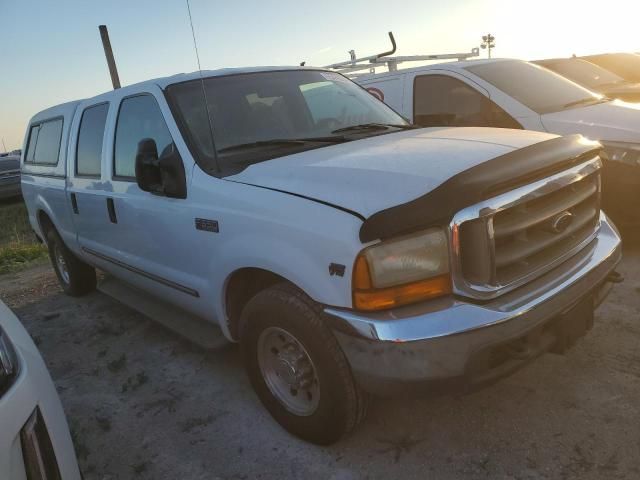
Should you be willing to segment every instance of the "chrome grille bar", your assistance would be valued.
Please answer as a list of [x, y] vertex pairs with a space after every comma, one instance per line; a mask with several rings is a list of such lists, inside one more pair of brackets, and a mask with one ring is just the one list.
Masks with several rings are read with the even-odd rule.
[[[452, 252], [452, 275], [455, 293], [479, 299], [494, 298], [523, 284], [548, 271], [583, 248], [595, 237], [599, 225], [600, 209], [600, 182], [599, 171], [602, 166], [601, 158], [595, 157], [567, 170], [484, 201], [466, 208], [455, 215], [450, 225]], [[553, 224], [559, 216], [568, 217], [569, 222], [556, 232]]]

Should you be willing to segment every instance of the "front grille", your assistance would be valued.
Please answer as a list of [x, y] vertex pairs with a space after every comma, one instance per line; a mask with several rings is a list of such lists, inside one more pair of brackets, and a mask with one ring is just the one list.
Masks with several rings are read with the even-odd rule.
[[555, 185], [553, 179], [544, 183], [544, 187], [526, 194], [506, 206], [493, 209], [490, 214], [481, 215], [460, 224], [459, 237], [460, 273], [464, 281], [472, 289], [476, 287], [486, 293], [499, 291], [535, 277], [567, 258], [587, 244], [597, 231], [600, 215], [600, 160], [596, 161], [597, 167], [592, 167], [588, 172], [566, 177]]

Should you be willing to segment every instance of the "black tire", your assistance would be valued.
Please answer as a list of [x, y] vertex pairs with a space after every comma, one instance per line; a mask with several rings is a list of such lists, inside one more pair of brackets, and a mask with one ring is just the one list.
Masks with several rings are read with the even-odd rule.
[[[289, 432], [309, 442], [325, 445], [333, 443], [349, 432], [365, 417], [369, 398], [355, 382], [348, 363], [337, 341], [322, 319], [322, 308], [298, 289], [289, 284], [282, 283], [273, 286], [259, 293], [249, 301], [242, 312], [240, 346], [246, 369], [252, 385], [261, 401], [277, 422]], [[319, 399], [314, 412], [305, 416], [292, 413], [267, 385], [259, 363], [259, 340], [264, 331], [273, 331], [274, 327], [292, 335], [303, 347], [311, 361], [318, 381]]]
[[[83, 296], [95, 290], [96, 286], [96, 273], [94, 268], [81, 261], [68, 249], [55, 229], [51, 228], [47, 233], [47, 245], [51, 262], [61, 287], [66, 294], [72, 296]], [[60, 255], [66, 267], [66, 273], [63, 271], [62, 262], [57, 258]]]

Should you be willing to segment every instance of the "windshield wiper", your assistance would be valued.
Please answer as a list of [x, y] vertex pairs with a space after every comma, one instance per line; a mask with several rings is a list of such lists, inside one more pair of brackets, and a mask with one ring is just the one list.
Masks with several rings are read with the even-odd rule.
[[275, 146], [298, 145], [304, 145], [310, 143], [340, 143], [348, 141], [345, 137], [339, 136], [328, 136], [324, 137], [299, 138], [283, 139], [275, 139], [265, 140], [234, 145], [217, 150], [220, 152], [227, 152], [231, 151], [262, 147], [263, 146]]
[[568, 108], [573, 106], [582, 105], [601, 103], [609, 102], [611, 99], [607, 97], [598, 98], [592, 97], [588, 97], [568, 103], [564, 105], [563, 104], [563, 108]]
[[338, 133], [354, 131], [371, 130], [385, 130], [391, 128], [395, 128], [405, 130], [419, 128], [417, 126], [409, 124], [396, 124], [374, 123], [366, 123], [364, 124], [358, 124], [340, 128], [332, 131], [331, 133]]

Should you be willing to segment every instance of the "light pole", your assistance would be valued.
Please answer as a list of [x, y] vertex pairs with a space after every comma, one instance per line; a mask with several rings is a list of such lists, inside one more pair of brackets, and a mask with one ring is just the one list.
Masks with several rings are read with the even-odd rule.
[[495, 38], [496, 37], [489, 33], [487, 35], [483, 35], [482, 38], [481, 48], [483, 49], [487, 49], [488, 51], [488, 58], [491, 58], [491, 50], [496, 47], [495, 46]]

